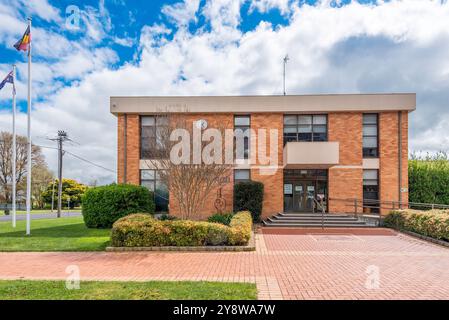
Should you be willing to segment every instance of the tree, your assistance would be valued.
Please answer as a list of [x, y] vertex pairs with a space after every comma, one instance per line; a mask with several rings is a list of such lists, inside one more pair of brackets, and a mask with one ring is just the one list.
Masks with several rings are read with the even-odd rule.
[[[208, 196], [227, 181], [232, 172], [232, 164], [227, 164], [222, 158], [223, 151], [227, 147], [222, 143], [218, 144], [216, 149], [210, 147], [217, 140], [225, 141], [225, 132], [226, 124], [221, 123], [219, 128], [213, 128], [215, 135], [206, 140], [202, 139], [198, 146], [194, 147], [193, 131], [197, 122], [191, 119], [185, 114], [173, 114], [156, 118], [156, 123], [164, 123], [148, 134], [149, 138], [145, 142], [149, 153], [146, 161], [149, 167], [156, 169], [160, 179], [167, 187], [179, 206], [181, 218], [186, 219], [196, 218], [203, 207]], [[199, 148], [201, 160], [195, 159], [195, 153]], [[185, 144], [179, 149], [183, 137]], [[171, 135], [179, 139], [170, 139]], [[205, 151], [208, 157], [202, 157]], [[221, 159], [218, 161], [208, 161], [208, 160]], [[174, 154], [177, 159], [173, 161]], [[199, 130], [204, 133], [204, 128]]]
[[[13, 137], [11, 133], [7, 132], [0, 132], [0, 201], [8, 203], [12, 202], [12, 156], [13, 150], [12, 139]], [[16, 174], [17, 194], [25, 193], [26, 187], [26, 176], [27, 154], [27, 138], [23, 136], [16, 136]], [[47, 168], [45, 160], [40, 148], [38, 146], [32, 145], [32, 173], [33, 171], [32, 182], [34, 179], [34, 172], [36, 168]]]
[[[80, 206], [82, 197], [87, 189], [87, 186], [76, 181], [72, 179], [62, 179], [62, 199], [63, 207], [68, 206], [72, 209], [78, 206]], [[56, 205], [58, 194], [58, 179], [56, 179], [47, 185], [46, 191], [42, 195], [43, 199], [46, 204], [51, 204], [52, 200], [53, 190], [54, 190], [54, 202]]]
[[53, 178], [53, 173], [45, 166], [40, 165], [36, 165], [33, 169], [32, 190], [32, 195], [34, 206], [40, 209], [43, 209], [45, 205], [43, 194], [47, 190], [48, 184], [52, 182]]

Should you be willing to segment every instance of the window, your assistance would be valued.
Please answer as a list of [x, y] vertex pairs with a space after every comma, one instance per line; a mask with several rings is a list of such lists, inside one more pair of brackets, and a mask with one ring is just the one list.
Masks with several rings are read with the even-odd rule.
[[363, 158], [378, 158], [378, 114], [363, 114]]
[[327, 141], [327, 115], [284, 115], [284, 144], [290, 141]]
[[169, 194], [168, 189], [166, 185], [161, 180], [159, 174], [157, 170], [141, 170], [141, 185], [146, 187], [154, 193], [155, 211], [158, 212], [168, 212]]
[[250, 153], [249, 149], [250, 145], [250, 116], [239, 116], [234, 116], [234, 130], [235, 140], [234, 138], [235, 146], [235, 159], [249, 159], [249, 155]]
[[234, 183], [245, 182], [250, 181], [250, 170], [248, 169], [235, 169], [234, 172]]
[[[378, 174], [378, 170], [373, 170], [363, 170], [363, 205], [366, 206], [376, 207], [380, 205], [378, 203], [379, 197], [379, 187]], [[371, 212], [377, 212], [376, 208], [371, 208]]]
[[151, 159], [160, 158], [164, 153], [164, 138], [167, 134], [168, 118], [164, 116], [141, 116], [141, 159]]

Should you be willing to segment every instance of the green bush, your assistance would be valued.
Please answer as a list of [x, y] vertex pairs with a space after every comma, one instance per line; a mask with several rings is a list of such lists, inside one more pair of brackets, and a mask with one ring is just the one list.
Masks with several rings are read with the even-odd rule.
[[208, 218], [208, 222], [219, 223], [225, 225], [229, 225], [234, 214], [232, 213], [216, 213], [214, 214]]
[[443, 210], [419, 211], [418, 210], [403, 210], [393, 211], [386, 216], [384, 220], [384, 225], [391, 228], [410, 231], [426, 236], [437, 239], [449, 241], [449, 210]]
[[175, 216], [167, 214], [162, 214], [158, 219], [162, 221], [171, 220], [176, 220], [179, 219]]
[[264, 187], [263, 183], [254, 181], [250, 181], [246, 182], [240, 182], [234, 185], [234, 211], [247, 211], [251, 212], [253, 220], [256, 222], [259, 222], [262, 211], [263, 201]]
[[153, 194], [146, 188], [141, 186], [120, 184], [111, 184], [111, 185], [92, 188], [88, 189], [82, 199], [83, 204], [82, 211], [84, 221], [87, 227], [92, 228], [110, 228], [114, 222], [123, 217], [133, 213], [146, 213], [150, 214], [154, 213], [154, 207]]
[[428, 203], [449, 204], [449, 163], [448, 156], [444, 153], [439, 153], [433, 156], [418, 157], [413, 154], [408, 166], [409, 172], [409, 202]]
[[232, 219], [229, 227], [221, 224], [215, 223], [181, 220], [169, 221], [171, 220], [162, 221], [145, 214], [134, 214], [121, 218], [114, 223], [111, 234], [111, 245], [117, 247], [140, 247], [163, 246], [194, 246], [217, 245], [246, 245], [250, 239], [252, 224], [251, 216], [249, 212], [239, 212]]

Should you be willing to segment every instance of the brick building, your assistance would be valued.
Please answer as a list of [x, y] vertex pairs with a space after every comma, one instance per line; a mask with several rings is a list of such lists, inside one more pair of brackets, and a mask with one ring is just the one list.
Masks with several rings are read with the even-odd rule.
[[[118, 130], [118, 183], [143, 184], [156, 192], [157, 209], [177, 215], [175, 199], [157, 178], [157, 172], [145, 162], [146, 147], [144, 141], [157, 135], [158, 126], [163, 125], [162, 114], [184, 114], [190, 121], [203, 123], [209, 128], [225, 124], [229, 129], [256, 132], [260, 129], [277, 130], [276, 140], [267, 138], [266, 149], [275, 148], [277, 170], [268, 174], [264, 173], [265, 163], [261, 163], [257, 157], [252, 163], [235, 161], [234, 171], [220, 191], [226, 202], [226, 210], [231, 211], [233, 204], [233, 186], [235, 182], [249, 180], [262, 181], [265, 186], [263, 217], [279, 212], [310, 212], [313, 208], [313, 198], [323, 198], [327, 212], [334, 213], [353, 211], [352, 203], [357, 199], [359, 205], [358, 210], [362, 211], [362, 202], [368, 207], [377, 200], [408, 203], [408, 113], [416, 109], [416, 94], [355, 94], [351, 95], [258, 96], [149, 97], [111, 97], [110, 104], [111, 113], [117, 116]], [[215, 190], [211, 194], [202, 213], [205, 217], [216, 211], [214, 201], [217, 196]], [[247, 153], [253, 146], [253, 136], [245, 144], [244, 159], [251, 158]]]

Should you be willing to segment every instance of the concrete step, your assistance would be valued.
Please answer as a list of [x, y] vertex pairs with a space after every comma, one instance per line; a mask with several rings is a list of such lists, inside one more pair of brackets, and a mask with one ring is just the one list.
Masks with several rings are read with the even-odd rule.
[[321, 224], [299, 223], [284, 223], [286, 224], [268, 222], [263, 220], [264, 226], [269, 227], [291, 227], [306, 228], [310, 227], [311, 228], [318, 228], [322, 226], [329, 228], [367, 228], [374, 227], [364, 223], [360, 224], [351, 223], [341, 224], [330, 224], [326, 223], [322, 225]]
[[[281, 220], [270, 218], [266, 220], [274, 224], [291, 224], [300, 223], [317, 225], [321, 225], [323, 221], [319, 220], [308, 220], [304, 219], [290, 220]], [[338, 221], [328, 220], [324, 220], [323, 223], [327, 225], [343, 225], [347, 224], [362, 225], [366, 223], [364, 221], [352, 220], [342, 220]]]
[[[280, 216], [287, 217], [320, 217], [323, 215], [320, 213], [279, 213], [276, 215]], [[327, 217], [342, 218], [349, 217], [353, 217], [352, 215], [342, 214], [335, 214], [325, 213], [324, 216]]]
[[322, 216], [324, 217], [319, 216], [315, 216], [297, 217], [284, 216], [280, 215], [276, 215], [276, 216], [271, 217], [277, 220], [287, 220], [285, 221], [292, 220], [317, 220], [322, 221], [320, 220], [331, 221], [358, 221], [358, 219], [354, 217], [342, 217]]

